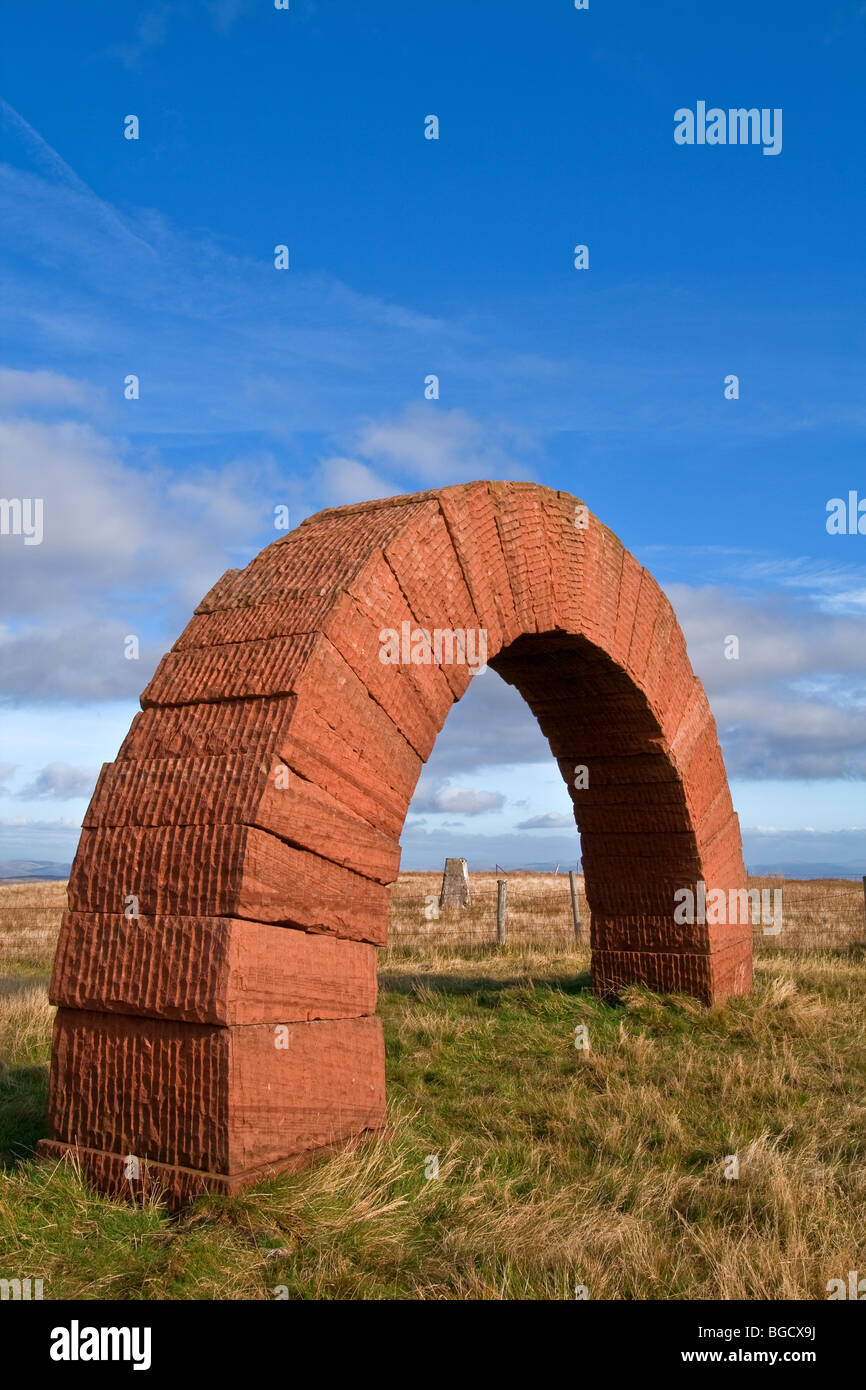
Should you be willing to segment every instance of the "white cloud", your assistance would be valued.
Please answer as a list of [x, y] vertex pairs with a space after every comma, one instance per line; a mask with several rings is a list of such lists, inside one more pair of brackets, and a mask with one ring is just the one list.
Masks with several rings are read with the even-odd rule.
[[66, 610], [63, 621], [47, 618], [37, 623], [17, 624], [14, 632], [8, 627], [0, 627], [0, 698], [16, 704], [27, 703], [33, 705], [61, 701], [89, 702], [137, 697], [150, 678], [157, 663], [169, 643], [166, 636], [142, 642], [140, 660], [127, 660], [124, 655], [125, 642], [130, 626], [109, 617], [91, 618], [83, 609], [83, 601], [81, 610]]
[[565, 814], [552, 812], [535, 816], [516, 824], [516, 830], [559, 829], [574, 826], [574, 818]]
[[493, 810], [500, 810], [505, 805], [505, 797], [499, 793], [456, 786], [449, 783], [437, 785], [422, 781], [416, 791], [412, 803], [413, 812], [477, 815]]
[[[252, 557], [265, 541], [272, 538], [273, 502], [280, 499], [276, 465], [269, 455], [238, 460], [215, 469], [200, 468], [177, 476], [151, 456], [135, 458], [127, 445], [115, 443], [86, 421], [14, 419], [0, 419], [0, 450], [4, 458], [4, 495], [43, 499], [43, 543], [27, 546], [15, 535], [0, 538], [0, 571], [5, 623], [0, 629], [0, 695], [17, 699], [101, 699], [138, 693], [149, 678], [153, 665], [188, 618], [193, 607], [227, 567]], [[141, 660], [125, 661], [122, 641], [128, 633], [140, 637]], [[27, 393], [26, 373], [18, 373], [16, 387]], [[30, 394], [35, 400], [45, 383], [37, 383]]]
[[76, 379], [57, 372], [41, 370], [27, 371], [0, 367], [0, 408], [25, 411], [35, 406], [51, 409], [76, 408], [94, 410], [103, 404], [103, 394], [86, 381]]
[[461, 409], [443, 410], [437, 403], [408, 405], [399, 417], [366, 423], [359, 432], [358, 452], [381, 467], [389, 466], [400, 475], [409, 474], [425, 487], [489, 477], [500, 479], [530, 478], [533, 474], [526, 464], [515, 459], [513, 450], [529, 451], [530, 441], [525, 433], [490, 421], [480, 422]]
[[[723, 587], [670, 584], [666, 589], [687, 639], [691, 660], [710, 689], [742, 688], [744, 681], [769, 680], [825, 671], [866, 672], [862, 618], [846, 615], [828, 615], [804, 596], [761, 592], [747, 599]], [[739, 659], [725, 658], [724, 639], [731, 634], [739, 638]]]
[[99, 771], [95, 769], [74, 767], [64, 761], [56, 761], [46, 765], [39, 773], [34, 780], [16, 793], [18, 798], [24, 800], [45, 799], [70, 800], [91, 796]]
[[345, 440], [350, 451], [327, 458], [319, 465], [318, 482], [325, 501], [334, 506], [487, 477], [499, 479], [531, 479], [534, 471], [515, 454], [529, 454], [534, 446], [527, 433], [475, 419], [461, 409], [442, 410], [433, 403], [408, 405], [399, 416], [366, 422]]
[[[749, 598], [719, 587], [693, 587], [677, 584], [668, 586], [668, 593], [685, 633], [693, 666], [704, 684], [717, 721], [729, 774], [742, 777], [775, 778], [866, 777], [866, 657], [862, 620], [847, 614], [832, 615], [802, 594], [760, 593]], [[725, 657], [726, 639], [733, 636], [739, 640], [739, 658]]]
[[377, 475], [369, 466], [357, 460], [345, 457], [335, 456], [322, 461], [319, 468], [319, 480], [324, 499], [330, 505], [345, 505], [394, 495], [397, 490], [393, 485]]

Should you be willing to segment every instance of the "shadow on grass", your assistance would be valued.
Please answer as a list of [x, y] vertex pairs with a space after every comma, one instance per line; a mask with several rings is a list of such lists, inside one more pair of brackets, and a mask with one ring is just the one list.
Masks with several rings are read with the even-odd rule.
[[48, 1068], [45, 1064], [0, 1069], [0, 1170], [9, 1170], [25, 1159], [32, 1157], [36, 1142], [48, 1133], [47, 1118]]
[[420, 973], [406, 974], [392, 974], [386, 970], [379, 973], [379, 988], [405, 994], [412, 994], [422, 987], [436, 993], [465, 996], [480, 993], [488, 994], [518, 988], [532, 988], [559, 992], [573, 995], [591, 993], [591, 977], [588, 970], [573, 976], [534, 978], [525, 975], [503, 978], [492, 978], [487, 975], [458, 976], [451, 974]]

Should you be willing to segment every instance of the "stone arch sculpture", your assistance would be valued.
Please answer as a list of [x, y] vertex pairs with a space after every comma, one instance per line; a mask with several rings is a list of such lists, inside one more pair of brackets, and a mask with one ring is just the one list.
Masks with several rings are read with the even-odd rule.
[[[115, 762], [104, 766], [84, 821], [52, 978], [51, 1000], [59, 1006], [53, 1044], [48, 1155], [75, 1149], [103, 1190], [134, 1192], [156, 1182], [177, 1202], [207, 1188], [227, 1192], [384, 1122], [384, 1052], [376, 1005], [376, 947], [384, 943], [403, 822], [420, 770], [449, 711], [473, 677], [461, 660], [383, 660], [382, 632], [429, 634], [484, 633], [488, 664], [524, 695], [548, 740], [575, 801], [591, 916], [592, 986], [606, 995], [633, 981], [713, 1002], [751, 988], [751, 927], [677, 923], [674, 907], [677, 889], [745, 888], [740, 836], [711, 712], [670, 604], [649, 574], [575, 497], [533, 484], [480, 482], [321, 512], [270, 545], [243, 570], [223, 574], [157, 669]], [[573, 788], [577, 765], [588, 767], [588, 788]]]

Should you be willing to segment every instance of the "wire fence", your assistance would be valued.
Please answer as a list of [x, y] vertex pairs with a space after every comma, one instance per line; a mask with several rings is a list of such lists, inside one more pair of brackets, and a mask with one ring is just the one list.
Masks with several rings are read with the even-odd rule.
[[[396, 947], [420, 944], [460, 947], [495, 945], [497, 941], [497, 879], [507, 879], [506, 931], [508, 944], [576, 945], [569, 873], [501, 872], [470, 873], [470, 902], [467, 907], [439, 911], [442, 872], [403, 872], [392, 890], [389, 943]], [[748, 887], [781, 894], [781, 930], [776, 934], [760, 924], [752, 927], [755, 948], [769, 951], [866, 949], [866, 909], [863, 884], [857, 880], [795, 880], [778, 877], [751, 877]], [[583, 875], [576, 876], [581, 945], [590, 945], [590, 914]]]

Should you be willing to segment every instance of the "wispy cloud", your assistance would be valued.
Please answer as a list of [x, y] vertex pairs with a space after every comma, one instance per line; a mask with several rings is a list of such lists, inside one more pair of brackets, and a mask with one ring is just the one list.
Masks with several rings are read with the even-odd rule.
[[525, 432], [491, 420], [479, 421], [461, 409], [442, 410], [419, 403], [406, 408], [399, 417], [368, 422], [360, 429], [358, 446], [362, 456], [392, 468], [402, 476], [411, 475], [427, 487], [485, 477], [505, 479], [531, 477], [531, 469], [514, 457], [518, 451], [529, 452], [534, 444]]
[[[266, 433], [285, 444], [317, 430], [325, 437], [347, 429], [393, 396], [390, 383], [405, 371], [406, 358], [433, 356], [469, 340], [465, 329], [354, 290], [313, 266], [275, 270], [272, 245], [263, 244], [256, 255], [237, 256], [206, 236], [182, 232], [153, 210], [119, 214], [93, 192], [20, 115], [3, 105], [6, 163], [0, 166], [0, 204], [6, 244], [17, 260], [20, 273], [4, 287], [4, 317], [8, 338], [19, 345], [20, 361], [10, 366], [67, 376], [69, 360], [114, 403], [116, 428], [178, 438], [196, 435], [220, 441], [225, 432]], [[141, 379], [140, 399], [131, 403], [123, 397], [124, 376], [130, 372]], [[63, 256], [57, 256], [56, 229], [62, 228]]]
[[43, 370], [27, 371], [0, 367], [0, 408], [13, 414], [30, 411], [37, 406], [49, 412], [79, 410], [91, 412], [104, 408], [105, 401], [104, 392], [98, 390], [87, 381], [75, 379], [61, 373]]
[[156, 5], [142, 11], [138, 16], [131, 37], [108, 46], [101, 56], [108, 60], [120, 62], [127, 70], [139, 70], [148, 58], [166, 43], [172, 22], [182, 18], [187, 19], [198, 11], [209, 20], [218, 35], [226, 36], [231, 33], [237, 21], [250, 7], [249, 0], [174, 0], [173, 4]]
[[[624, 291], [589, 292], [585, 308], [597, 348], [592, 358], [577, 356], [566, 340], [552, 353], [527, 352], [523, 333], [484, 315], [443, 318], [358, 290], [294, 255], [290, 271], [274, 270], [272, 243], [235, 253], [208, 233], [183, 231], [154, 209], [116, 209], [92, 190], [20, 114], [3, 105], [5, 165], [0, 166], [0, 216], [21, 273], [4, 288], [7, 333], [19, 346], [18, 366], [66, 373], [71, 353], [83, 374], [116, 402], [118, 427], [160, 435], [219, 439], [225, 432], [266, 432], [307, 463], [311, 433], [335, 440], [334, 457], [350, 459], [413, 487], [474, 476], [535, 477], [542, 465], [542, 444], [572, 432], [584, 448], [633, 447], [636, 436], [669, 434], [680, 443], [718, 429], [718, 401], [706, 391], [707, 367], [685, 358], [648, 368], [643, 354], [630, 355], [621, 324], [634, 307]], [[772, 397], [726, 417], [726, 435], [764, 437], [838, 425], [849, 407], [837, 401], [832, 384], [841, 369], [833, 362], [815, 391], [823, 396], [826, 418], [806, 420]], [[707, 304], [678, 293], [678, 311], [693, 327], [706, 321]], [[650, 325], [669, 298], [649, 284], [640, 287]], [[140, 375], [141, 399], [132, 405], [122, 400], [122, 379], [127, 371]], [[424, 377], [432, 370], [442, 374], [442, 400], [423, 400]], [[673, 396], [668, 387], [674, 369], [682, 388]], [[862, 435], [865, 421], [851, 419], [848, 426]], [[57, 229], [62, 229], [63, 256], [57, 257]], [[460, 382], [461, 405], [448, 399]], [[291, 234], [275, 226], [273, 243]], [[394, 382], [403, 382], [396, 407]]]
[[539, 830], [560, 829], [568, 827], [574, 824], [574, 818], [562, 813], [551, 812], [531, 817], [517, 823], [515, 829], [520, 830]]
[[132, 70], [140, 67], [144, 57], [163, 45], [166, 39], [172, 12], [170, 5], [159, 5], [142, 11], [137, 20], [132, 38], [109, 46], [105, 51], [105, 57], [119, 61], [126, 68]]
[[34, 780], [19, 790], [15, 795], [22, 800], [71, 800], [91, 796], [99, 772], [95, 769], [75, 767], [63, 761], [56, 761], [47, 765], [39, 772]]
[[532, 480], [535, 470], [519, 456], [531, 454], [535, 447], [526, 434], [488, 420], [483, 422], [458, 409], [441, 411], [434, 404], [406, 406], [399, 415], [362, 423], [350, 438], [351, 457], [341, 454], [325, 458], [319, 465], [317, 477], [328, 500], [342, 504], [480, 478]]
[[[63, 203], [77, 214], [78, 219], [86, 218], [92, 228], [97, 226], [104, 237], [111, 238], [128, 251], [131, 244], [151, 257], [155, 254], [147, 242], [133, 231], [112, 205], [99, 197], [44, 138], [7, 102], [0, 97], [0, 128], [4, 135], [4, 153], [7, 159], [13, 158], [10, 142], [14, 140], [43, 176], [40, 201], [52, 200]], [[36, 207], [7, 208], [9, 231], [29, 226], [32, 232], [38, 228], [38, 213]], [[9, 166], [2, 166], [14, 187], [18, 182]], [[47, 227], [41, 229], [40, 241], [44, 243], [52, 234]], [[71, 224], [61, 223], [65, 238], [71, 232]], [[34, 180], [29, 181], [34, 192]]]

